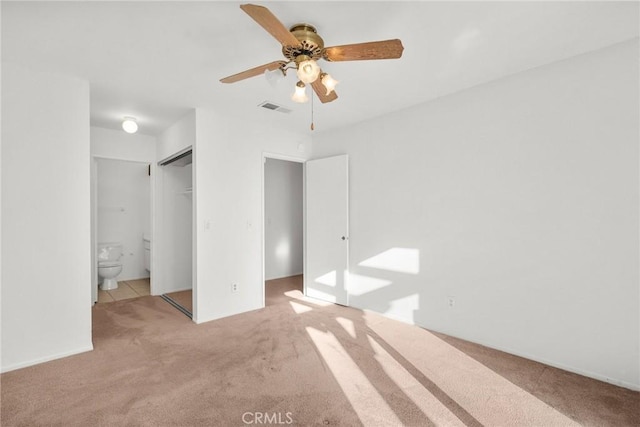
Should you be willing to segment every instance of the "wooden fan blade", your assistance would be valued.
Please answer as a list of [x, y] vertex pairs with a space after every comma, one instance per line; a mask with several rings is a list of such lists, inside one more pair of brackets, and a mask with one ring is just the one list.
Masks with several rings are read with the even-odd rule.
[[396, 59], [401, 57], [404, 49], [402, 45], [401, 40], [397, 39], [390, 40], [362, 43], [330, 47], [326, 48], [323, 55], [326, 60], [331, 61], [373, 60], [380, 59]]
[[244, 4], [239, 7], [245, 12], [284, 46], [298, 46], [300, 43], [296, 37], [279, 21], [277, 17], [270, 12], [270, 10], [263, 6], [248, 4]]
[[263, 73], [267, 70], [272, 71], [278, 69], [287, 63], [283, 61], [275, 61], [270, 63], [259, 66], [224, 78], [219, 81], [225, 83], [232, 83], [252, 77], [259, 75]]
[[329, 95], [326, 95], [326, 88], [322, 82], [320, 78], [318, 78], [311, 84], [314, 91], [322, 103], [326, 103], [331, 102], [337, 99], [338, 97], [334, 89]]

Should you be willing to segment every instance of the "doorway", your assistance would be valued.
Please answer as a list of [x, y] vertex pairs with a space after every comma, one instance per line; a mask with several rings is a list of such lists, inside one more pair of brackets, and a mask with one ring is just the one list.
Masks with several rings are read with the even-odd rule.
[[263, 263], [264, 305], [273, 305], [283, 300], [288, 292], [303, 292], [304, 252], [304, 160], [265, 154], [263, 158]]
[[149, 163], [135, 161], [94, 157], [92, 164], [92, 262], [93, 266], [92, 291], [92, 302], [104, 303], [150, 295], [151, 268], [147, 252], [150, 251], [149, 239], [152, 221], [152, 188]]

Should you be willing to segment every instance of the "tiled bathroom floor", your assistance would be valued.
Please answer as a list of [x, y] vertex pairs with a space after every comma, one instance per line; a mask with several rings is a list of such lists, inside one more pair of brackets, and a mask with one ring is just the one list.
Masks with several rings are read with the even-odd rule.
[[123, 281], [118, 281], [118, 287], [119, 288], [107, 291], [98, 289], [98, 303], [105, 303], [144, 296], [150, 295], [150, 278], [142, 279]]

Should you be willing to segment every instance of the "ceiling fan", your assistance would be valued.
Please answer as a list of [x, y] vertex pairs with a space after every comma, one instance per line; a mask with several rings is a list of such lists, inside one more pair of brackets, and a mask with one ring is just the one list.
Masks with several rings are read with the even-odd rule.
[[239, 7], [282, 44], [282, 52], [286, 60], [274, 61], [221, 79], [221, 83], [233, 83], [268, 72], [274, 72], [286, 75], [287, 70], [295, 69], [299, 80], [291, 100], [298, 102], [307, 102], [306, 85], [310, 83], [314, 91], [322, 103], [334, 101], [338, 97], [334, 89], [338, 81], [334, 80], [329, 74], [322, 72], [316, 61], [322, 59], [332, 62], [362, 60], [387, 59], [396, 59], [401, 57], [404, 47], [399, 39], [361, 43], [328, 47], [324, 48], [324, 41], [317, 32], [314, 26], [304, 23], [294, 25], [288, 30], [268, 8], [262, 6], [250, 4], [244, 4]]

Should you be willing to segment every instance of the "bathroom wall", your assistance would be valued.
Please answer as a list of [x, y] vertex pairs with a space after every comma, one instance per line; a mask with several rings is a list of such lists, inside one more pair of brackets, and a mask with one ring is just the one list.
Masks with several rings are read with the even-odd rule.
[[123, 243], [122, 272], [116, 279], [121, 280], [135, 279], [149, 277], [149, 273], [144, 266], [144, 257], [143, 234], [150, 234], [151, 228], [151, 202], [150, 193], [151, 189], [147, 163], [134, 162], [118, 160], [97, 159], [97, 242], [119, 242]]
[[302, 274], [303, 270], [303, 163], [267, 158], [265, 164], [265, 226], [265, 276], [266, 280]]

